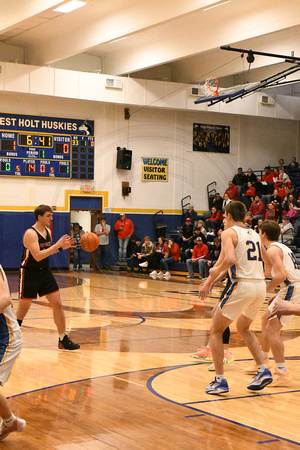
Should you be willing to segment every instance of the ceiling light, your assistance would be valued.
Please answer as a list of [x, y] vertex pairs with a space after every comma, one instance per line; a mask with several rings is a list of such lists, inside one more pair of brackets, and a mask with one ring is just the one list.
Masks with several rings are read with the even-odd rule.
[[208, 7], [202, 10], [205, 11], [206, 11], [213, 8], [224, 5], [225, 4], [230, 2], [230, 0], [226, 0], [228, 1], [225, 1], [221, 3], [219, 3], [215, 5]]
[[68, 13], [72, 11], [85, 5], [86, 5], [87, 2], [85, 1], [73, 0], [53, 10], [56, 11], [66, 13]]

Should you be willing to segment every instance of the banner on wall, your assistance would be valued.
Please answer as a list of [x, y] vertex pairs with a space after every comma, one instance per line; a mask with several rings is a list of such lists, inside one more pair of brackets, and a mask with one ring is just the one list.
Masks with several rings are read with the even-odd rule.
[[193, 151], [210, 152], [225, 153], [229, 153], [230, 149], [230, 126], [213, 125], [194, 123], [193, 126]]
[[168, 158], [154, 157], [148, 158], [150, 157], [142, 157], [142, 181], [153, 181], [168, 182]]

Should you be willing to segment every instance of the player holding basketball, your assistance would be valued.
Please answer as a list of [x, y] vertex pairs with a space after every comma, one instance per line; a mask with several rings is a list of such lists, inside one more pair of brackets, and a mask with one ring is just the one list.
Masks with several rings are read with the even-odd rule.
[[[221, 394], [229, 391], [228, 383], [224, 377], [222, 336], [225, 329], [236, 319], [237, 330], [244, 339], [257, 364], [257, 373], [247, 388], [253, 391], [260, 390], [272, 382], [272, 376], [263, 361], [258, 339], [249, 329], [265, 299], [266, 291], [265, 278], [263, 268], [263, 259], [268, 270], [269, 264], [265, 250], [261, 244], [259, 235], [251, 229], [244, 227], [246, 209], [244, 204], [238, 201], [232, 201], [225, 208], [224, 231], [222, 235], [222, 248], [220, 256], [215, 266], [211, 269], [207, 284], [214, 283], [215, 279], [229, 269], [232, 282], [227, 294], [220, 304], [212, 319], [210, 342], [216, 374], [215, 379], [206, 389], [207, 394]], [[202, 300], [206, 297], [207, 290], [199, 293]]]
[[280, 234], [280, 227], [276, 222], [270, 221], [264, 221], [260, 227], [260, 235], [262, 243], [267, 247], [267, 251], [272, 267], [272, 280], [267, 285], [267, 291], [271, 292], [279, 285], [281, 286], [280, 291], [269, 300], [269, 310], [266, 311], [262, 319], [262, 339], [261, 346], [263, 358], [268, 358], [268, 352], [271, 348], [276, 363], [274, 380], [269, 387], [273, 387], [287, 384], [293, 379], [286, 367], [284, 355], [284, 346], [280, 335], [280, 331], [283, 326], [287, 326], [293, 318], [293, 315], [285, 316], [279, 315], [268, 321], [271, 312], [275, 309], [277, 302], [283, 301], [290, 305], [288, 309], [295, 310], [295, 307], [300, 304], [300, 272], [295, 255], [287, 246], [278, 242]]
[[23, 253], [20, 270], [19, 279], [19, 302], [16, 315], [20, 327], [30, 307], [32, 299], [36, 299], [37, 295], [46, 297], [53, 310], [53, 316], [59, 335], [58, 348], [65, 350], [75, 350], [81, 347], [70, 340], [66, 332], [65, 316], [58, 286], [49, 266], [49, 256], [73, 246], [74, 239], [67, 235], [62, 236], [55, 244], [51, 245], [52, 238], [49, 228], [53, 219], [53, 212], [51, 207], [47, 205], [39, 205], [34, 211], [36, 222], [30, 229], [26, 230], [23, 237]]
[[[3, 386], [8, 379], [10, 375], [13, 365], [21, 351], [23, 341], [22, 336], [13, 308], [6, 276], [1, 265], [0, 268], [0, 339], [0, 384]], [[0, 427], [0, 440], [5, 439], [8, 435], [10, 433], [15, 431], [20, 432], [24, 430], [26, 426], [25, 420], [15, 417], [10, 409], [8, 402], [3, 394], [0, 392], [0, 417], [3, 419]]]

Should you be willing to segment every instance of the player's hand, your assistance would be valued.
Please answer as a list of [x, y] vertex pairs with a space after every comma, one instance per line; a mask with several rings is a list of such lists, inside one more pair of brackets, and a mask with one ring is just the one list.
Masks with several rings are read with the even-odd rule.
[[57, 242], [56, 244], [57, 248], [63, 248], [63, 250], [73, 247], [75, 247], [75, 245], [74, 245], [76, 241], [75, 238], [72, 237], [68, 235], [63, 235]]
[[211, 283], [206, 280], [200, 287], [199, 294], [199, 298], [202, 300], [204, 300], [211, 291], [212, 286]]
[[293, 304], [290, 302], [284, 300], [280, 300], [276, 302], [268, 318], [269, 319], [275, 316], [279, 315], [291, 315], [293, 314], [292, 310]]
[[274, 295], [268, 299], [268, 305], [270, 305], [273, 301], [277, 295], [276, 293], [275, 295]]

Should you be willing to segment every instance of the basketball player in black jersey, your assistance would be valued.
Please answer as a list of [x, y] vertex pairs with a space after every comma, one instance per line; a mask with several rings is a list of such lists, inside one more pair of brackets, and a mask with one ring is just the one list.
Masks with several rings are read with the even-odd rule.
[[23, 254], [20, 268], [19, 285], [19, 299], [18, 308], [16, 314], [20, 327], [30, 307], [32, 300], [37, 298], [37, 295], [46, 297], [53, 310], [53, 318], [59, 334], [58, 348], [65, 350], [75, 350], [81, 347], [70, 340], [66, 332], [65, 316], [58, 286], [49, 266], [49, 256], [63, 250], [71, 248], [74, 242], [73, 238], [67, 235], [62, 236], [55, 244], [51, 245], [52, 239], [51, 237], [50, 226], [53, 219], [53, 213], [51, 207], [47, 205], [39, 205], [34, 211], [36, 222], [32, 227], [26, 230], [23, 237]]

